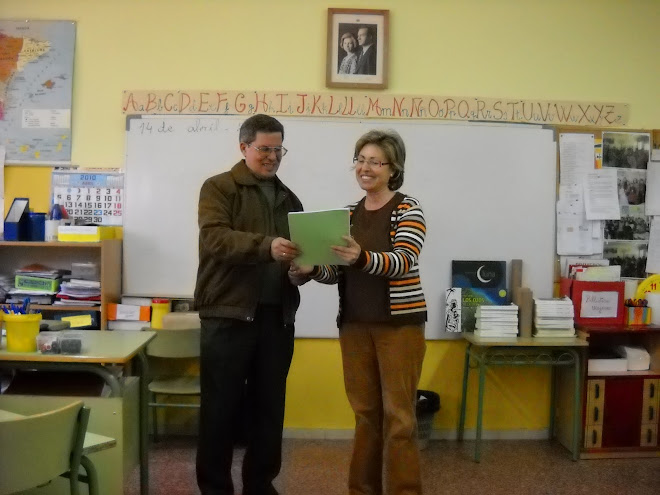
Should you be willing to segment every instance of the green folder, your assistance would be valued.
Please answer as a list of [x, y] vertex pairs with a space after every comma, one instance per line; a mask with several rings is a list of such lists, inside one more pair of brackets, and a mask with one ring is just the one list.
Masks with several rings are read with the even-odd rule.
[[331, 245], [346, 245], [346, 241], [342, 237], [350, 235], [350, 229], [349, 208], [302, 212], [289, 212], [288, 217], [291, 241], [297, 244], [302, 253], [294, 260], [297, 265], [347, 264], [331, 250]]

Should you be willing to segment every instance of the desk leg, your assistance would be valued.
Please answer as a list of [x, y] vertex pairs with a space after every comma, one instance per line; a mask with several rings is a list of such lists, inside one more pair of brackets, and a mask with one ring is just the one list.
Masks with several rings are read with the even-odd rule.
[[581, 406], [581, 365], [580, 354], [575, 350], [571, 350], [575, 361], [574, 368], [574, 397], [573, 420], [573, 460], [576, 461], [579, 459], [581, 440], [580, 435], [582, 418], [580, 404]]
[[486, 352], [479, 360], [479, 381], [478, 398], [477, 421], [476, 433], [475, 452], [475, 462], [480, 462], [482, 427], [483, 401], [485, 384], [485, 377], [486, 367], [485, 360], [487, 359]]
[[468, 384], [469, 372], [469, 364], [470, 356], [469, 351], [471, 346], [471, 342], [466, 346], [465, 355], [464, 370], [463, 377], [462, 392], [462, 396], [460, 414], [458, 429], [458, 433], [457, 437], [458, 441], [462, 441], [464, 434], [465, 419], [466, 413], [466, 401]]
[[149, 479], [148, 446], [148, 362], [145, 354], [142, 349], [138, 354], [139, 364], [140, 395], [139, 402], [139, 441], [140, 469], [140, 495], [148, 495]]
[[550, 365], [550, 369], [551, 373], [550, 381], [550, 406], [549, 429], [549, 438], [551, 441], [554, 437], [555, 420], [556, 400], [556, 380], [557, 378], [555, 370], [555, 366]]

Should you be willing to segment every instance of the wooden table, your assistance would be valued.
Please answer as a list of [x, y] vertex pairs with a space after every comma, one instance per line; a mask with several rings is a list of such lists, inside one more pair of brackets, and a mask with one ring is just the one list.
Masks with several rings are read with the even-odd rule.
[[[580, 355], [576, 349], [589, 345], [585, 340], [573, 337], [567, 338], [525, 338], [521, 337], [511, 338], [484, 338], [467, 333], [463, 336], [468, 342], [465, 353], [461, 408], [458, 429], [458, 440], [462, 440], [464, 431], [468, 380], [471, 358], [479, 369], [479, 381], [475, 453], [474, 460], [480, 462], [480, 448], [482, 432], [482, 423], [485, 376], [488, 367], [497, 366], [551, 366], [553, 370], [555, 366], [572, 366], [574, 370], [573, 405], [573, 427], [574, 439], [572, 447], [573, 460], [578, 460], [580, 447], [578, 438], [581, 420], [580, 409], [582, 388], [581, 383], [581, 366]], [[551, 396], [550, 425], [550, 439], [554, 436], [554, 410], [555, 404], [554, 377], [553, 373]]]
[[140, 379], [139, 416], [140, 440], [139, 444], [140, 462], [140, 494], [148, 495], [148, 364], [144, 350], [146, 346], [157, 334], [153, 331], [114, 331], [80, 330], [83, 338], [81, 354], [76, 355], [54, 354], [43, 354], [39, 352], [7, 352], [5, 338], [0, 347], [0, 367], [11, 369], [28, 369], [66, 371], [82, 371], [96, 374], [103, 378], [114, 396], [121, 396], [121, 385], [118, 379], [105, 365], [112, 364], [125, 366], [133, 362], [137, 363], [137, 375]]

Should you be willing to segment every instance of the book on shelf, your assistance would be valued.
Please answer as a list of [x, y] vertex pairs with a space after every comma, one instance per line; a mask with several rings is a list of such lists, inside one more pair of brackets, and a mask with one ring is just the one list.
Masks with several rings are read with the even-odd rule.
[[559, 330], [561, 329], [544, 330], [534, 329], [534, 337], [545, 338], [557, 338], [574, 337], [576, 333], [574, 329], [569, 329]]

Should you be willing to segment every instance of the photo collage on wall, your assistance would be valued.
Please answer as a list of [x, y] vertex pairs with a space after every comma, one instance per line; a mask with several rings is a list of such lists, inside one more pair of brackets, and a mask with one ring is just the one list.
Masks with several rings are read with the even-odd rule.
[[650, 133], [614, 132], [603, 132], [603, 167], [612, 167], [617, 169], [617, 178], [619, 205], [621, 220], [605, 220], [604, 225], [604, 244], [603, 257], [610, 260], [610, 265], [621, 265], [621, 277], [645, 278], [649, 239], [651, 217], [647, 216], [645, 210], [647, 165], [650, 159]]

